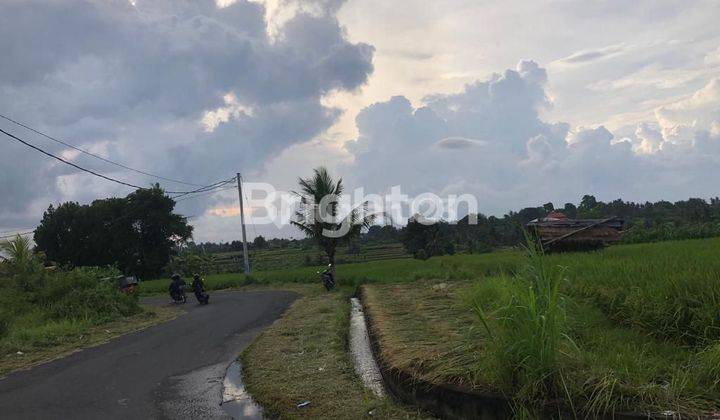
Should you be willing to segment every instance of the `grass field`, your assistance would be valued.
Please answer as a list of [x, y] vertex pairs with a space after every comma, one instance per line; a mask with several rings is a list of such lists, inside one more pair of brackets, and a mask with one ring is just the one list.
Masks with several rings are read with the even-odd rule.
[[[463, 255], [436, 257], [423, 261], [411, 258], [401, 258], [381, 260], [365, 263], [338, 264], [337, 273], [339, 282], [344, 285], [355, 286], [369, 282], [404, 282], [430, 278], [437, 279], [468, 279], [515, 270], [522, 260], [522, 254], [517, 252], [499, 252], [490, 254]], [[243, 274], [231, 273], [209, 275], [205, 277], [206, 285], [210, 291], [253, 284], [292, 283], [310, 283], [319, 282], [318, 270], [324, 269], [324, 266], [315, 266], [253, 272], [247, 279]], [[167, 293], [169, 280], [165, 279], [142, 281], [140, 288], [141, 294]]]
[[[249, 254], [250, 263], [254, 271], [262, 271], [304, 267], [312, 265], [322, 265], [326, 263], [326, 258], [321, 250], [316, 247], [307, 248], [293, 247], [288, 248], [252, 250]], [[368, 262], [408, 257], [401, 243], [389, 243], [360, 246], [354, 253], [347, 247], [339, 247], [337, 251], [336, 260], [338, 264]], [[243, 272], [243, 256], [242, 252], [213, 253], [214, 261], [213, 265], [218, 272]]]
[[692, 418], [705, 416], [720, 409], [720, 239], [712, 239], [611, 247], [603, 252], [550, 255], [531, 265], [519, 255], [515, 276], [480, 275], [470, 280], [426, 280], [413, 283], [373, 284], [364, 287], [365, 304], [382, 347], [383, 360], [434, 383], [449, 383], [472, 390], [513, 397], [520, 410], [532, 410], [541, 405], [558, 404], [584, 418], [618, 411], [647, 412], [670, 412]]

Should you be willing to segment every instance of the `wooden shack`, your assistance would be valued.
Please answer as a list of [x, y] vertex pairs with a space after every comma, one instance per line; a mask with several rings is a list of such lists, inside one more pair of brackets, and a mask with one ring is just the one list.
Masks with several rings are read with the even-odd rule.
[[530, 221], [525, 227], [542, 242], [543, 248], [549, 251], [560, 251], [591, 250], [596, 249], [619, 242], [621, 238], [624, 220], [614, 217], [599, 219], [569, 219], [564, 214], [557, 212], [551, 212], [548, 216]]

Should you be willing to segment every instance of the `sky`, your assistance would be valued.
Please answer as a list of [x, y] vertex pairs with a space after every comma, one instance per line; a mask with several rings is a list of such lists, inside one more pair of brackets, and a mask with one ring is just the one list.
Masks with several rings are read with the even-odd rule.
[[[204, 185], [242, 173], [246, 181], [270, 183], [280, 190], [295, 190], [298, 176], [309, 176], [315, 167], [325, 165], [349, 187], [382, 194], [399, 184], [407, 194], [473, 194], [482, 213], [496, 215], [550, 201], [560, 206], [590, 193], [603, 200], [655, 201], [720, 196], [720, 7], [716, 1], [585, 1], [563, 0], [528, 1], [232, 0], [85, 1], [1, 0], [0, 9], [0, 113], [110, 160], [169, 178]], [[49, 204], [127, 195], [131, 189], [78, 171], [2, 136], [0, 146], [0, 233], [33, 229]], [[237, 192], [229, 189], [181, 201], [176, 208], [195, 225], [195, 241], [231, 241], [239, 238]], [[1, 128], [74, 163], [136, 185], [151, 185], [156, 179], [109, 165], [0, 119]], [[300, 237], [291, 227], [251, 226], [247, 235]], [[189, 186], [159, 180], [167, 190], [186, 190]]]

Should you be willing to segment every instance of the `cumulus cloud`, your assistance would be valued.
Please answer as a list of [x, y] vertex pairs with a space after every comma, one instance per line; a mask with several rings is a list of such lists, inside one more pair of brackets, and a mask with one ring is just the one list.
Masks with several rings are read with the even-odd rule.
[[[102, 147], [103, 156], [173, 178], [204, 184], [240, 171], [248, 174], [261, 168], [265, 160], [292, 145], [308, 141], [332, 125], [341, 111], [322, 104], [322, 97], [333, 91], [354, 90], [365, 84], [372, 69], [373, 46], [350, 42], [335, 16], [341, 1], [325, 0], [298, 8], [278, 26], [273, 37], [267, 31], [265, 5], [243, 0], [218, 4], [213, 0], [191, 1], [76, 1], [56, 2], [11, 0], [4, 2], [0, 22], [0, 52], [4, 59], [0, 71], [0, 108], [7, 114], [84, 148]], [[85, 200], [111, 194], [126, 194], [128, 189], [91, 181], [24, 148], [4, 145], [1, 157], [0, 225], [16, 215], [25, 215], [26, 221], [36, 221], [40, 215], [32, 206], [62, 200]], [[90, 160], [83, 155], [70, 157], [85, 166], [144, 186], [154, 181]], [[33, 134], [4, 123], [4, 127], [58, 154], [64, 150]], [[190, 212], [202, 212], [202, 204], [184, 202], [183, 207]], [[168, 189], [184, 188], [170, 184]]]
[[[417, 107], [403, 97], [393, 97], [389, 101], [373, 104], [362, 111], [357, 118], [359, 137], [347, 147], [356, 156], [351, 169], [357, 183], [381, 191], [389, 186], [399, 184], [412, 195], [425, 191], [437, 193], [464, 192], [476, 194], [482, 211], [497, 214], [526, 205], [537, 205], [551, 200], [559, 204], [577, 200], [584, 194], [594, 194], [603, 199], [623, 198], [633, 200], [678, 199], [690, 197], [717, 195], [716, 185], [708, 180], [720, 177], [720, 123], [718, 81], [714, 80], [691, 96], [658, 108], [655, 119], [641, 124], [627, 136], [617, 136], [603, 126], [573, 128], [564, 122], [547, 122], [540, 118], [540, 112], [550, 105], [546, 95], [547, 72], [532, 61], [523, 61], [515, 68], [468, 85], [459, 93], [430, 95]], [[471, 147], [469, 139], [487, 139], [482, 147]], [[452, 153], [452, 149], [462, 149], [462, 154]]]
[[680, 143], [692, 140], [691, 136], [693, 132], [702, 130], [707, 131], [711, 129], [712, 124], [720, 121], [720, 78], [714, 78], [705, 86], [690, 97], [656, 109], [655, 114], [657, 121], [662, 131], [664, 141], [672, 143]]

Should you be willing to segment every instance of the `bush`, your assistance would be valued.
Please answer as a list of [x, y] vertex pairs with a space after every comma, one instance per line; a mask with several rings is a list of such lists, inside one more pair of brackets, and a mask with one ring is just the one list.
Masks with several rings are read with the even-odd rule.
[[118, 290], [115, 278], [120, 274], [117, 270], [104, 268], [77, 268], [70, 270], [61, 270], [54, 272], [48, 272], [44, 269], [36, 270], [19, 269], [12, 274], [16, 277], [22, 276], [24, 283], [0, 281], [3, 290], [0, 290], [0, 351], [54, 345], [73, 332], [80, 333], [86, 326], [95, 325], [141, 312], [136, 296], [123, 294]]

